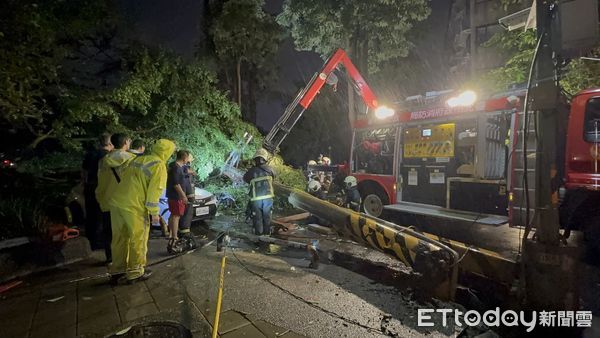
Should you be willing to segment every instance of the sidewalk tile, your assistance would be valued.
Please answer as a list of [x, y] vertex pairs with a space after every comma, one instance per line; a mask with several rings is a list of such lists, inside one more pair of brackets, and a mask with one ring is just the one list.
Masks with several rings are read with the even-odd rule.
[[69, 325], [59, 322], [55, 322], [44, 325], [36, 327], [31, 331], [31, 338], [45, 338], [56, 337], [67, 338], [76, 336], [76, 325]]
[[251, 323], [243, 315], [236, 311], [231, 310], [226, 312], [221, 313], [219, 327], [219, 334], [223, 334], [240, 328], [248, 325]]
[[141, 305], [133, 308], [127, 309], [119, 309], [122, 317], [123, 322], [126, 323], [135, 319], [151, 315], [158, 313], [158, 309], [154, 303], [146, 303], [148, 304]]
[[242, 327], [235, 330], [229, 332], [221, 336], [223, 338], [237, 338], [241, 337], [252, 338], [257, 338], [264, 337], [266, 336], [262, 334], [260, 330], [258, 330], [255, 326], [251, 325], [247, 325]]
[[292, 331], [291, 331], [280, 337], [285, 338], [305, 338], [305, 336], [300, 335]]
[[27, 330], [35, 313], [39, 299], [39, 295], [35, 295], [35, 297], [17, 298], [0, 302], [0, 325], [3, 326], [8, 324], [11, 325], [22, 326], [24, 325]]
[[34, 318], [33, 324], [33, 328], [53, 323], [61, 323], [64, 325], [75, 325], [77, 320], [77, 304], [66, 305], [66, 304], [62, 307], [55, 307], [38, 310]]
[[117, 302], [120, 309], [127, 309], [154, 302], [152, 295], [147, 291], [143, 292], [136, 292], [132, 294], [128, 295], [122, 295], [117, 297]]
[[107, 313], [114, 313], [118, 316], [118, 311], [116, 303], [113, 297], [109, 297], [98, 301], [93, 300], [87, 301], [83, 301], [79, 303], [78, 316], [79, 321], [97, 317]]
[[78, 323], [78, 335], [91, 334], [100, 334], [107, 333], [107, 329], [120, 325], [120, 319], [118, 314], [115, 310], [115, 312], [109, 312], [101, 314], [100, 315], [81, 320]]
[[25, 324], [8, 325], [2, 324], [1, 336], [6, 337], [16, 337], [14, 338], [21, 337], [28, 337], [29, 323]]
[[283, 334], [289, 331], [289, 330], [272, 324], [261, 320], [260, 321], [256, 321], [252, 322], [266, 337], [271, 338], [277, 338], [281, 336]]

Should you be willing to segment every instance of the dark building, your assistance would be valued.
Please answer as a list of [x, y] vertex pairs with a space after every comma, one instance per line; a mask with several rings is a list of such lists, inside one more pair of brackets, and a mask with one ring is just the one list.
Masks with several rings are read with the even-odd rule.
[[452, 54], [449, 62], [450, 72], [454, 77], [466, 80], [471, 75], [481, 74], [504, 64], [506, 60], [498, 51], [491, 47], [484, 47], [485, 43], [495, 34], [504, 30], [497, 20], [508, 15], [530, 7], [533, 0], [524, 0], [505, 9], [500, 0], [457, 0], [452, 2], [447, 29], [447, 37], [449, 41], [450, 50]]

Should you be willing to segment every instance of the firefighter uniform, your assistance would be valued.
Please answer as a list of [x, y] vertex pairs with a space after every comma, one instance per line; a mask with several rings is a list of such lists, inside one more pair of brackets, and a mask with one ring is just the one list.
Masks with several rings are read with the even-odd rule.
[[344, 187], [345, 195], [344, 207], [351, 209], [357, 212], [360, 212], [361, 201], [361, 197], [357, 187], [357, 179], [353, 176], [347, 176], [344, 180]]
[[113, 252], [113, 263], [111, 267], [111, 273], [116, 274], [126, 272], [127, 280], [133, 280], [143, 276], [146, 263], [147, 245], [150, 227], [150, 217], [159, 215], [159, 199], [165, 189], [167, 177], [166, 162], [175, 150], [175, 145], [171, 140], [159, 139], [153, 147], [149, 155], [140, 156], [134, 159], [123, 173], [122, 181], [116, 189], [115, 196], [111, 201], [111, 217], [113, 232], [112, 248]]
[[244, 181], [250, 184], [250, 202], [251, 206], [254, 230], [256, 235], [270, 235], [271, 227], [271, 218], [273, 203], [274, 192], [273, 185], [273, 180], [275, 176], [273, 169], [266, 165], [268, 155], [267, 151], [263, 149], [259, 149], [254, 156], [255, 166], [249, 169], [244, 176]]

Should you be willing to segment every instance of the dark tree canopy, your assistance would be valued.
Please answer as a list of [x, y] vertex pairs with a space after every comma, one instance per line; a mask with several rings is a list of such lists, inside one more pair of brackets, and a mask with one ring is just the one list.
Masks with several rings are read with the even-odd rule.
[[407, 36], [414, 24], [427, 18], [431, 11], [426, 0], [404, 0], [400, 1], [378, 0], [365, 1], [355, 0], [285, 0], [284, 5], [284, 10], [278, 17], [278, 22], [289, 30], [297, 48], [301, 50], [311, 50], [325, 56], [329, 54], [338, 47], [346, 49], [360, 69], [373, 73], [379, 70], [382, 63], [394, 59], [407, 56], [409, 49], [412, 45]]

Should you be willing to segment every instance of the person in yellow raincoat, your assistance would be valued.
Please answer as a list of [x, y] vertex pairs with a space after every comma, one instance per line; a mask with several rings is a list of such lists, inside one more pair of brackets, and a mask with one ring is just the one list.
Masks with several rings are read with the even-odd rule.
[[107, 264], [112, 261], [111, 249], [112, 235], [112, 231], [109, 202], [114, 197], [116, 188], [121, 180], [121, 176], [128, 163], [136, 156], [128, 151], [130, 146], [131, 140], [127, 135], [120, 133], [116, 133], [111, 136], [111, 142], [114, 146], [114, 149], [103, 157], [98, 164], [98, 184], [95, 191], [95, 195], [102, 212], [102, 229], [105, 253]]
[[124, 274], [128, 283], [132, 283], [149, 278], [151, 273], [144, 270], [146, 263], [147, 245], [150, 227], [150, 222], [159, 223], [159, 199], [166, 187], [167, 174], [166, 163], [175, 150], [175, 143], [166, 139], [160, 139], [155, 144], [149, 154], [138, 157], [131, 161], [124, 173], [121, 181], [110, 204], [111, 208], [111, 218], [113, 230], [112, 246], [113, 260], [111, 267], [111, 282], [116, 283]]

